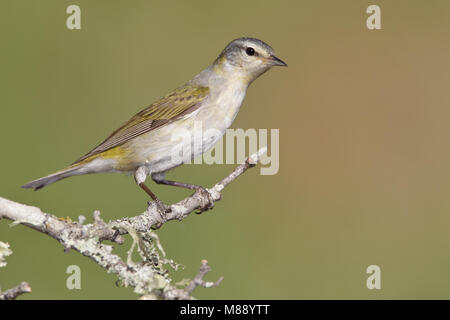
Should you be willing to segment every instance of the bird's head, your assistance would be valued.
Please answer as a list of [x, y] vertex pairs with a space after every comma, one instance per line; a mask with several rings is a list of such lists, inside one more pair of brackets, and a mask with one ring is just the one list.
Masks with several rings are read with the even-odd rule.
[[273, 49], [267, 44], [260, 40], [253, 38], [239, 38], [229, 43], [215, 61], [213, 65], [215, 72], [227, 78], [234, 79], [238, 79], [249, 84], [262, 74], [274, 66], [287, 66], [287, 64], [277, 57], [276, 57]]

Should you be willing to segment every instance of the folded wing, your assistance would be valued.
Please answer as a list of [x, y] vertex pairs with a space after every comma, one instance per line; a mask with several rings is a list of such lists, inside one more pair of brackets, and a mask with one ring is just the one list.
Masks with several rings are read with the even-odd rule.
[[100, 144], [73, 164], [76, 164], [90, 157], [126, 143], [136, 137], [160, 127], [189, 114], [197, 109], [207, 97], [209, 92], [209, 88], [193, 85], [186, 85], [175, 90], [168, 95], [154, 103], [134, 116], [115, 131]]

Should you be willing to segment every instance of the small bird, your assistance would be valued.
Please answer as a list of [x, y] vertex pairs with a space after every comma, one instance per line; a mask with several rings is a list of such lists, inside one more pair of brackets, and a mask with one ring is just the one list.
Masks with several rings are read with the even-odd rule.
[[[25, 188], [40, 189], [59, 180], [73, 176], [93, 173], [112, 172], [123, 172], [133, 174], [136, 182], [156, 203], [159, 209], [167, 211], [167, 207], [161, 202], [144, 182], [149, 175], [156, 183], [180, 187], [202, 192], [206, 190], [198, 185], [166, 180], [164, 175], [167, 171], [187, 162], [212, 148], [230, 126], [238, 113], [248, 87], [255, 79], [274, 66], [288, 66], [285, 62], [275, 56], [273, 49], [261, 40], [243, 37], [229, 43], [213, 63], [185, 84], [136, 114], [96, 147], [66, 168], [48, 176], [29, 182], [21, 187]], [[180, 129], [190, 133], [194, 132], [196, 122], [201, 124], [203, 132], [209, 129], [215, 130], [220, 135], [210, 136], [200, 135], [202, 148], [191, 148], [192, 141], [174, 138], [173, 133]], [[189, 144], [190, 153], [181, 157], [173, 157], [174, 145]]]

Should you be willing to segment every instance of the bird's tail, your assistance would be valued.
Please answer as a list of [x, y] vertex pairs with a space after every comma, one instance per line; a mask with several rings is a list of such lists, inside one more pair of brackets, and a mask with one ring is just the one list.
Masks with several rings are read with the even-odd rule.
[[22, 186], [22, 188], [34, 189], [35, 191], [40, 189], [48, 185], [60, 180], [71, 176], [78, 175], [86, 173], [81, 166], [77, 166], [75, 167], [69, 167], [67, 168], [50, 175], [38, 179], [30, 182]]

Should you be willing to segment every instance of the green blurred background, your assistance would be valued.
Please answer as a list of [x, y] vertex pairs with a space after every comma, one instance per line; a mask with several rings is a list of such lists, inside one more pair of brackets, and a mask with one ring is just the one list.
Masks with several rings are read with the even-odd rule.
[[[251, 86], [233, 128], [280, 128], [280, 172], [275, 176], [263, 176], [253, 169], [229, 186], [213, 211], [168, 224], [158, 231], [169, 257], [186, 266], [183, 271], [172, 273], [175, 280], [194, 277], [202, 259], [207, 259], [214, 270], [207, 277], [212, 281], [223, 275], [225, 279], [219, 288], [195, 290], [197, 298], [311, 299], [450, 298], [450, 69], [450, 1], [444, 1], [163, 1], [41, 1], [2, 0], [0, 7], [1, 34], [0, 113], [0, 196], [75, 220], [81, 213], [91, 221], [93, 210], [99, 209], [106, 220], [139, 214], [146, 208], [147, 197], [129, 176], [101, 174], [66, 179], [37, 193], [19, 188], [23, 183], [58, 170], [91, 149], [130, 116], [184, 82], [206, 67], [231, 39], [242, 36], [257, 37], [269, 43], [290, 67], [271, 70]], [[136, 299], [131, 289], [115, 287], [116, 276], [105, 273], [97, 264], [75, 252], [65, 253], [55, 240], [22, 226], [9, 227], [9, 221], [0, 221], [0, 241], [9, 242], [14, 252], [0, 272], [0, 284], [3, 290], [28, 280], [34, 291], [20, 299]], [[169, 178], [210, 186], [233, 169], [232, 165], [185, 165], [170, 173]], [[81, 6], [82, 30], [67, 30], [65, 8], [72, 3]], [[148, 182], [155, 192], [167, 203], [178, 201], [190, 193]], [[366, 7], [373, 3], [381, 6], [382, 30], [366, 29]], [[71, 264], [80, 265], [82, 274], [81, 290], [67, 290], [65, 269]], [[366, 289], [366, 268], [373, 264], [381, 266], [382, 290]], [[129, 247], [130, 241], [116, 250], [123, 255]]]

